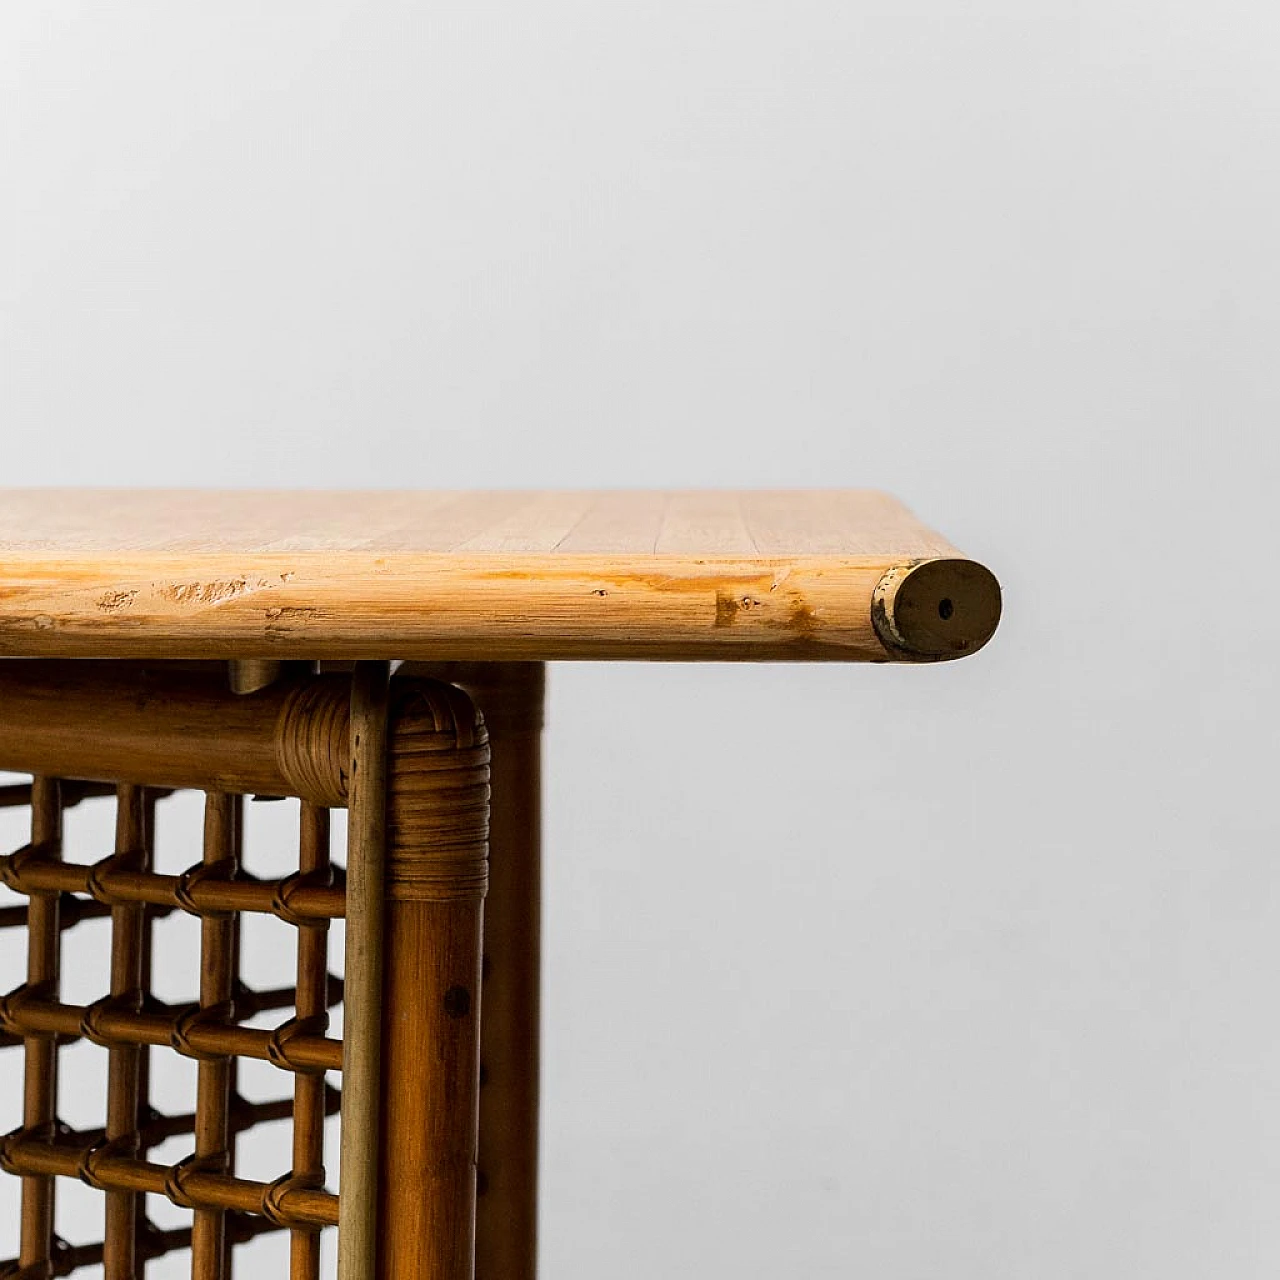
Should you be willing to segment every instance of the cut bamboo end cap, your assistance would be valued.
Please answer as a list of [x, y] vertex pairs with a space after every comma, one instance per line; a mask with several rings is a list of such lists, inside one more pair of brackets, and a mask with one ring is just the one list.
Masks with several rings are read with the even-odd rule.
[[1001, 615], [1001, 591], [995, 576], [982, 565], [963, 559], [934, 559], [896, 567], [883, 575], [873, 595], [872, 620], [883, 645], [897, 659], [913, 661], [938, 661], [966, 656], [979, 650], [993, 635]]

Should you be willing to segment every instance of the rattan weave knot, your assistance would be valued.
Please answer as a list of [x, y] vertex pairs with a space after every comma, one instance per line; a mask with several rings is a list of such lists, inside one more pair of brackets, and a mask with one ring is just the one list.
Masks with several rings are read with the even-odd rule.
[[323, 1190], [324, 1180], [322, 1176], [314, 1173], [302, 1173], [290, 1172], [268, 1183], [263, 1190], [260, 1202], [260, 1214], [276, 1226], [318, 1232], [321, 1228], [316, 1224], [302, 1222], [286, 1208], [285, 1199], [292, 1192], [304, 1190]]
[[201, 1173], [224, 1173], [229, 1165], [225, 1152], [209, 1156], [189, 1155], [166, 1169], [164, 1184], [164, 1194], [176, 1206], [187, 1209], [202, 1208], [203, 1202], [192, 1194], [187, 1184], [191, 1175]]
[[126, 850], [113, 853], [91, 865], [87, 870], [85, 890], [95, 901], [110, 907], [121, 905], [126, 901], [112, 891], [109, 881], [112, 876], [119, 873], [137, 871], [146, 854], [141, 850]]
[[233, 858], [226, 858], [210, 863], [199, 863], [182, 872], [173, 891], [173, 896], [179, 908], [188, 914], [198, 918], [222, 920], [234, 918], [234, 911], [198, 906], [192, 894], [198, 885], [208, 882], [227, 884], [236, 879], [237, 861]]
[[295, 909], [294, 902], [299, 891], [311, 888], [329, 888], [335, 883], [331, 867], [322, 870], [305, 872], [296, 871], [277, 882], [271, 901], [271, 912], [282, 921], [298, 928], [326, 928], [328, 923], [326, 919], [300, 913]]
[[16, 1128], [0, 1137], [0, 1170], [7, 1174], [20, 1176], [22, 1171], [16, 1159], [16, 1154], [25, 1144], [38, 1142], [51, 1145], [58, 1133], [57, 1123]]
[[51, 842], [27, 844], [0, 860], [0, 883], [17, 893], [28, 894], [32, 892], [24, 883], [24, 873], [31, 862], [40, 862], [52, 860], [58, 853], [58, 846]]
[[191, 1042], [191, 1033], [196, 1030], [225, 1028], [234, 1022], [236, 1014], [235, 1001], [227, 1000], [208, 1005], [195, 1005], [187, 1007], [177, 1015], [170, 1031], [170, 1045], [180, 1055], [198, 1061], [217, 1061], [234, 1056], [231, 1052], [197, 1048]]
[[18, 1020], [15, 1016], [21, 1003], [25, 989], [25, 983], [0, 997], [0, 1030], [20, 1040], [22, 1034]]
[[48, 1000], [53, 1000], [58, 994], [58, 986], [51, 982], [24, 982], [21, 987], [16, 987], [6, 995], [0, 997], [0, 1029], [22, 1038], [48, 1039], [60, 1043], [60, 1038], [57, 1033], [45, 1028], [32, 1027], [28, 1017], [32, 1005], [39, 1005]]
[[105, 1020], [114, 1014], [137, 1015], [142, 1009], [142, 992], [134, 992], [119, 996], [104, 996], [86, 1005], [80, 1013], [78, 1033], [83, 1039], [101, 1047], [110, 1047], [122, 1043], [118, 1035], [112, 1036], [105, 1028]]
[[308, 1064], [301, 1064], [290, 1054], [289, 1043], [299, 1036], [323, 1036], [329, 1025], [327, 1013], [304, 1017], [295, 1017], [277, 1027], [271, 1032], [266, 1045], [267, 1058], [277, 1068], [303, 1075], [323, 1074], [325, 1067]]
[[82, 1183], [97, 1191], [107, 1191], [111, 1185], [110, 1180], [103, 1177], [100, 1166], [105, 1161], [118, 1158], [132, 1159], [136, 1157], [140, 1146], [140, 1135], [136, 1132], [119, 1137], [96, 1141], [84, 1147], [79, 1156], [76, 1175]]

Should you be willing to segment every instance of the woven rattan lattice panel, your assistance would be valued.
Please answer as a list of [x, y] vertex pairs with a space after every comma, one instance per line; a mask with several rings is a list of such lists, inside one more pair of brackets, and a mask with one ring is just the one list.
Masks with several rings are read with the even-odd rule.
[[[478, 1164], [482, 907], [489, 881], [490, 747], [484, 719], [462, 688], [371, 660], [321, 674], [310, 664], [268, 664], [252, 678], [221, 663], [0, 662], [0, 769], [31, 777], [0, 790], [9, 815], [28, 810], [28, 837], [0, 857], [0, 881], [17, 898], [0, 919], [26, 946], [26, 962], [0, 1000], [0, 1037], [24, 1056], [20, 1124], [0, 1142], [0, 1169], [21, 1179], [20, 1246], [8, 1274], [34, 1280], [100, 1262], [106, 1280], [137, 1280], [149, 1259], [188, 1247], [194, 1280], [218, 1280], [262, 1272], [261, 1255], [234, 1247], [268, 1231], [289, 1232], [291, 1280], [317, 1280], [324, 1228], [338, 1226], [334, 1259], [339, 1280], [464, 1280], [474, 1273], [478, 1186], [490, 1184]], [[293, 798], [299, 819], [288, 862], [261, 879], [244, 833], [247, 798]], [[241, 977], [253, 918], [294, 938], [292, 982], [277, 990], [254, 989]], [[99, 1106], [84, 1123], [84, 1090], [59, 1091], [60, 1050], [81, 1043], [106, 1066]], [[108, 920], [110, 941], [94, 948], [88, 992], [60, 973], [68, 931], [90, 919]], [[90, 848], [65, 837], [63, 816], [83, 802], [114, 807], [114, 837]], [[175, 860], [161, 806], [202, 796], [202, 835]], [[184, 969], [166, 956], [157, 920], [168, 914], [198, 920], [200, 957]], [[96, 1199], [92, 1241], [79, 1208], [72, 1245], [57, 1238], [58, 1188], [77, 1184], [76, 1196]], [[194, 1098], [152, 1106], [163, 1070], [194, 1061]], [[237, 1083], [252, 1072], [280, 1071], [280, 1094], [250, 1103]], [[505, 1187], [527, 1157], [500, 1142], [496, 1186]], [[342, 982], [329, 974], [329, 926], [343, 920]], [[331, 859], [332, 811], [346, 810], [346, 848], [338, 868]], [[269, 1121], [288, 1121], [292, 1137], [261, 1163], [275, 1130], [248, 1133]], [[325, 1151], [325, 1117], [340, 1110], [337, 1150]], [[341, 1001], [343, 1039], [330, 1035], [329, 1013]], [[500, 1082], [496, 1099], [517, 1096]], [[325, 1079], [340, 1071], [341, 1093]]]
[[[0, 1000], [0, 1025], [6, 1044], [25, 1054], [21, 1125], [0, 1142], [0, 1167], [23, 1179], [20, 1257], [2, 1265], [1, 1274], [32, 1280], [102, 1262], [108, 1275], [137, 1274], [146, 1259], [190, 1247], [195, 1277], [227, 1276], [233, 1247], [266, 1231], [289, 1230], [292, 1277], [319, 1276], [319, 1233], [338, 1220], [338, 1197], [325, 1189], [324, 1120], [338, 1109], [339, 1096], [324, 1074], [341, 1068], [342, 1043], [327, 1036], [330, 1009], [342, 998], [342, 984], [328, 972], [328, 924], [345, 914], [344, 876], [330, 858], [330, 813], [324, 806], [301, 802], [295, 871], [280, 879], [255, 880], [241, 863], [244, 796], [217, 791], [204, 793], [203, 856], [179, 876], [155, 871], [154, 812], [171, 792], [130, 784], [110, 786], [40, 777], [0, 789], [0, 805], [30, 808], [30, 842], [0, 859], [0, 880], [28, 902], [0, 913], [0, 927], [27, 929], [27, 980]], [[296, 929], [296, 983], [287, 989], [253, 992], [239, 979], [240, 923], [243, 913], [268, 913]], [[60, 1123], [57, 1109], [59, 1048], [80, 1038], [100, 1047], [108, 1060], [100, 1128], [75, 1131]], [[183, 1005], [164, 1004], [152, 994], [153, 922], [179, 910], [200, 921], [200, 970], [191, 974], [192, 1001]], [[83, 920], [110, 917], [110, 954], [101, 956], [102, 994], [87, 1005], [60, 1000], [59, 973], [63, 936]], [[63, 860], [63, 811], [96, 795], [115, 795], [115, 848], [89, 863]], [[70, 1246], [55, 1235], [53, 1213], [60, 1178], [74, 1178], [103, 1194], [102, 1241]], [[261, 1123], [283, 1120], [292, 1122], [291, 1148], [281, 1147], [279, 1176], [263, 1183], [236, 1175], [237, 1137]], [[151, 1106], [147, 1091], [156, 1055], [180, 1054], [197, 1062], [197, 1088], [190, 1113], [162, 1116]], [[277, 1101], [249, 1103], [235, 1090], [238, 1060], [261, 1059], [279, 1068], [288, 1084]], [[159, 1195], [192, 1212], [190, 1228], [160, 1230], [147, 1219], [144, 1193]], [[174, 1164], [150, 1160], [152, 1149], [181, 1134], [189, 1137], [189, 1152]], [[245, 1021], [275, 1010], [279, 1016], [273, 1029], [250, 1028]]]

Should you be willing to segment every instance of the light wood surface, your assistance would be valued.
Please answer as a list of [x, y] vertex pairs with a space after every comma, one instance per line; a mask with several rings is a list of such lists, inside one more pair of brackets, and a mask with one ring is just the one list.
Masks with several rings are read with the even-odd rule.
[[[386, 657], [427, 660], [666, 659], [933, 660], [971, 653], [989, 638], [999, 617], [996, 581], [888, 495], [866, 490], [710, 492], [447, 492], [0, 490], [0, 655], [339, 660]], [[911, 598], [914, 624], [897, 626], [893, 609]], [[910, 570], [923, 563], [930, 572], [912, 585]]]

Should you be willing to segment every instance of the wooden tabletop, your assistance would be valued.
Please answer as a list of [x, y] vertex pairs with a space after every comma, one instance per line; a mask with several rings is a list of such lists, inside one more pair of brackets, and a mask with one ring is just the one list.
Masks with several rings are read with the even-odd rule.
[[887, 495], [867, 490], [765, 491], [442, 492], [67, 490], [0, 490], [0, 656], [61, 656], [212, 658], [598, 659], [927, 661], [962, 656], [985, 644], [999, 620], [1000, 594], [994, 578]]

